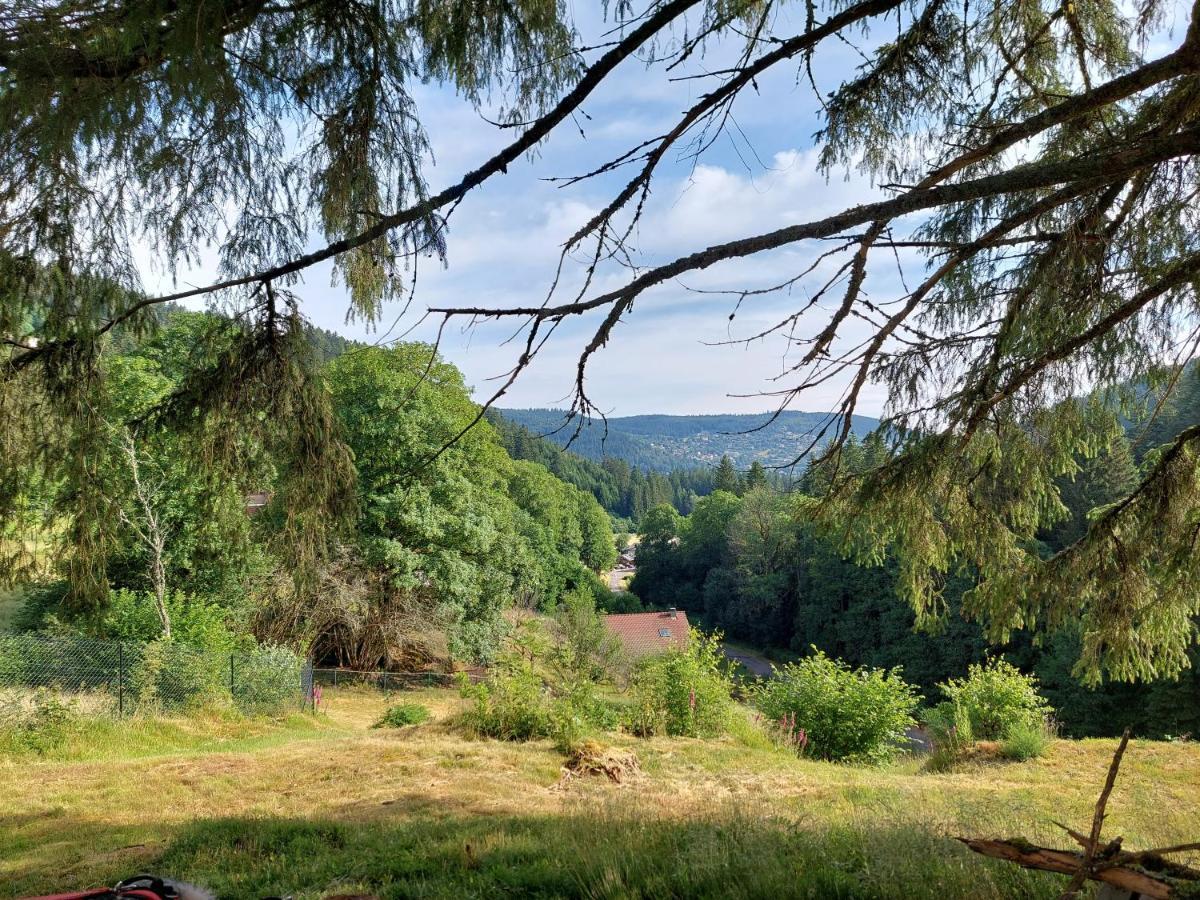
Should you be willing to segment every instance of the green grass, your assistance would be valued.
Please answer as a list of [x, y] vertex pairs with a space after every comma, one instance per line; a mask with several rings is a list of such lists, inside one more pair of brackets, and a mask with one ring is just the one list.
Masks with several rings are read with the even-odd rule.
[[415, 703], [404, 703], [389, 707], [382, 716], [372, 727], [377, 728], [400, 728], [422, 724], [430, 719], [431, 713], [425, 706]]
[[[1043, 757], [1023, 763], [991, 761], [931, 775], [914, 759], [874, 769], [818, 762], [773, 749], [749, 727], [720, 740], [605, 738], [638, 754], [644, 774], [619, 786], [600, 778], [561, 779], [562, 758], [548, 741], [517, 743], [465, 739], [450, 723], [461, 702], [452, 691], [427, 689], [407, 696], [432, 710], [434, 720], [402, 730], [371, 729], [389, 703], [369, 692], [327, 692], [328, 715], [270, 722], [216, 717], [187, 722], [137, 723], [125, 742], [114, 731], [94, 732], [90, 750], [60, 748], [56, 757], [0, 757], [0, 897], [18, 897], [110, 881], [144, 869], [200, 883], [231, 899], [290, 893], [301, 900], [362, 891], [384, 898], [533, 896], [590, 897], [1052, 898], [1062, 890], [1063, 880], [976, 857], [952, 839], [953, 835], [1014, 836], [1054, 844], [1062, 839], [1052, 820], [1086, 824], [1115, 741], [1054, 741]], [[1111, 801], [1107, 833], [1122, 834], [1131, 848], [1195, 839], [1200, 810], [1200, 746], [1135, 741]]]
[[11, 630], [13, 623], [21, 608], [24, 598], [24, 591], [17, 589], [0, 589], [0, 634]]
[[203, 713], [193, 719], [179, 718], [163, 720], [138, 719], [89, 722], [68, 737], [67, 741], [46, 756], [54, 760], [86, 761], [128, 759], [152, 756], [260, 751], [299, 740], [323, 737], [332, 726], [320, 719], [299, 712], [279, 719], [244, 717], [235, 713]]
[[164, 869], [199, 874], [220, 896], [247, 897], [289, 892], [316, 897], [326, 890], [374, 892], [382, 897], [462, 898], [503, 896], [621, 898], [632, 897], [815, 898], [900, 896], [938, 900], [947, 897], [1053, 897], [1059, 887], [1056, 880], [1011, 867], [985, 864], [927, 832], [868, 825], [800, 829], [735, 807], [681, 820], [663, 819], [650, 810], [630, 811], [624, 804], [553, 815], [416, 817], [383, 825], [271, 818], [209, 820], [183, 830], [159, 859]]
[[1042, 722], [1019, 722], [1010, 727], [1008, 734], [1000, 743], [999, 754], [1008, 759], [1023, 762], [1042, 756], [1051, 744], [1053, 737], [1047, 725]]

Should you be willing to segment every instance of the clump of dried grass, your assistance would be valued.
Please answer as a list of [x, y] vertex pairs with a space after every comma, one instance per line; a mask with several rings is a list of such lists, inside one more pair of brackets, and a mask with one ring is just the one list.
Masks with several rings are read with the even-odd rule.
[[583, 742], [571, 750], [563, 766], [559, 786], [563, 786], [575, 777], [603, 776], [615, 783], [620, 784], [641, 774], [640, 760], [633, 751], [606, 747], [598, 742], [589, 740]]

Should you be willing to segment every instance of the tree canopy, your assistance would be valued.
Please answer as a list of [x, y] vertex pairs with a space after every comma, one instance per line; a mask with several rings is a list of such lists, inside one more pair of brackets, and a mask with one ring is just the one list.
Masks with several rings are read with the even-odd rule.
[[[1132, 485], [1050, 559], [1029, 549], [1039, 529], [1065, 516], [1061, 482], [1117, 439], [1120, 418], [1171, 386], [1195, 348], [1200, 120], [1200, 2], [1170, 31], [1173, 4], [1155, 0], [956, 4], [940, 0], [832, 0], [793, 10], [774, 0], [653, 0], [609, 6], [618, 28], [599, 47], [580, 47], [569, 4], [539, 0], [424, 2], [100, 2], [19, 0], [0, 11], [0, 328], [6, 346], [0, 412], [13, 426], [3, 438], [0, 502], [11, 516], [25, 493], [17, 468], [73, 482], [72, 582], [81, 601], [98, 593], [113, 528], [95, 467], [106, 439], [104, 341], [115, 329], [151, 329], [154, 305], [201, 295], [232, 310], [234, 326], [143, 419], [191, 427], [196, 451], [217, 466], [244, 464], [247, 446], [265, 447], [283, 463], [281, 489], [291, 496], [288, 540], [301, 574], [329, 552], [331, 532], [354, 515], [353, 467], [306, 345], [293, 284], [301, 271], [330, 260], [348, 288], [352, 315], [375, 319], [384, 300], [408, 296], [417, 259], [445, 247], [447, 219], [465, 195], [555, 134], [623, 61], [641, 59], [650, 78], [695, 77], [704, 87], [670, 127], [633, 139], [628, 151], [576, 179], [614, 186], [607, 201], [563, 246], [563, 266], [581, 266], [583, 286], [566, 295], [551, 271], [543, 303], [434, 309], [434, 316], [512, 319], [523, 329], [515, 366], [493, 394], [501, 397], [565, 319], [595, 312], [600, 322], [579, 352], [573, 411], [596, 413], [586, 387], [587, 363], [658, 285], [705, 268], [822, 241], [824, 266], [805, 266], [781, 284], [746, 284], [730, 301], [799, 287], [796, 310], [768, 331], [796, 353], [775, 399], [783, 406], [826, 382], [844, 383], [843, 400], [818, 440], [827, 441], [829, 494], [810, 514], [864, 561], [894, 554], [903, 592], [923, 619], [943, 613], [943, 585], [957, 571], [980, 576], [963, 603], [999, 640], [1017, 628], [1081, 626], [1080, 672], [1124, 678], [1170, 676], [1185, 666], [1199, 608], [1200, 424], [1166, 436]], [[763, 231], [640, 265], [635, 227], [667, 157], [698, 158], [730, 127], [740, 96], [783, 68], [814, 89], [821, 168], [830, 175], [858, 169], [878, 184], [880, 198], [808, 221], [764, 222]], [[426, 189], [428, 146], [411, 87], [422, 78], [447, 82], [476, 106], [491, 98], [512, 141], [437, 191]], [[221, 280], [166, 296], [145, 296], [129, 248], [133, 239], [153, 244], [168, 269], [216, 245]], [[865, 471], [836, 465], [865, 385], [886, 389], [887, 454]], [[809, 63], [830, 42], [858, 46], [862, 65], [818, 90]], [[709, 48], [725, 48], [732, 64], [686, 69]], [[899, 289], [875, 283], [879, 264], [900, 265]]]

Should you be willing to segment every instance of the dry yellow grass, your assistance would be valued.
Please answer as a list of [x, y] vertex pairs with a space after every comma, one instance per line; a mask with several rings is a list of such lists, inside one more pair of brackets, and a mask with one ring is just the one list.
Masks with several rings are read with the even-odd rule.
[[[407, 692], [402, 699], [425, 703], [435, 714], [430, 724], [392, 731], [369, 729], [387, 705], [377, 694], [327, 692], [327, 714], [316, 723], [255, 724], [243, 739], [227, 734], [215, 745], [203, 733], [206, 727], [230, 730], [229, 722], [194, 725], [194, 749], [181, 737], [171, 754], [127, 757], [110, 748], [102, 758], [61, 761], [23, 757], [0, 760], [0, 897], [101, 882], [159, 863], [193, 867], [175, 875], [231, 879], [243, 852], [247, 880], [220, 883], [273, 885], [289, 873], [313, 889], [295, 895], [319, 897], [330, 877], [321, 871], [268, 874], [260, 851], [195, 833], [196, 824], [232, 818], [275, 823], [330, 822], [368, 840], [418, 825], [424, 829], [459, 828], [472, 839], [446, 831], [444, 845], [468, 847], [459, 872], [451, 861], [444, 894], [434, 881], [421, 881], [429, 889], [411, 894], [389, 870], [353, 881], [391, 896], [449, 896], [485, 874], [477, 855], [534, 853], [522, 822], [555, 835], [555, 823], [646, 821], [664, 827], [703, 821], [714, 828], [749, 820], [784, 835], [794, 829], [828, 839], [851, 832], [856, 849], [907, 832], [938, 848], [945, 834], [1014, 835], [1057, 842], [1051, 821], [1086, 822], [1115, 741], [1056, 742], [1046, 757], [1030, 762], [983, 765], [953, 774], [924, 774], [914, 760], [878, 770], [819, 763], [737, 741], [614, 738], [638, 754], [645, 774], [620, 786], [603, 779], [575, 779], [560, 787], [561, 756], [546, 742], [519, 744], [466, 740], [446, 722], [460, 702], [452, 690]], [[1200, 746], [1134, 741], [1112, 801], [1109, 834], [1123, 834], [1130, 846], [1200, 838]], [[656, 891], [629, 889], [631, 873], [623, 873], [615, 889], [579, 892], [610, 896], [653, 895]], [[990, 896], [1018, 896], [1028, 888], [996, 882]], [[355, 847], [344, 847], [348, 871], [354, 872]], [[478, 835], [474, 823], [507, 823]], [[987, 864], [955, 856], [956, 867]]]

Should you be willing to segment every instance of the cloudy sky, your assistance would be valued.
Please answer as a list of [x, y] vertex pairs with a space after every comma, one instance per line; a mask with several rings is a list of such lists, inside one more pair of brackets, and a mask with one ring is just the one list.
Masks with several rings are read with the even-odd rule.
[[[668, 81], [661, 69], [631, 60], [583, 107], [587, 117], [561, 125], [533, 159], [523, 160], [469, 195], [451, 218], [446, 267], [432, 259], [421, 260], [416, 296], [408, 315], [393, 323], [400, 309], [387, 310], [376, 327], [346, 321], [347, 298], [326, 267], [310, 270], [297, 288], [306, 315], [316, 324], [359, 339], [432, 338], [431, 326], [413, 327], [426, 307], [464, 305], [498, 306], [540, 303], [546, 295], [564, 239], [612, 196], [618, 182], [608, 178], [561, 189], [547, 178], [578, 174], [665, 130], [715, 79]], [[714, 267], [646, 293], [590, 367], [589, 395], [607, 414], [749, 412], [774, 408], [776, 400], [758, 394], [794, 384], [781, 374], [795, 359], [780, 340], [722, 347], [712, 343], [751, 335], [779, 320], [805, 302], [804, 290], [747, 300], [731, 323], [732, 298], [694, 291], [766, 286], [799, 273], [825, 246], [810, 245]], [[820, 126], [817, 99], [794, 65], [769, 74], [735, 106], [735, 125], [698, 160], [671, 157], [657, 177], [651, 202], [635, 237], [639, 265], [661, 262], [711, 244], [814, 218], [883, 194], [854, 172], [817, 173], [812, 137]], [[444, 88], [429, 86], [419, 89], [420, 110], [437, 158], [427, 172], [432, 191], [454, 182], [512, 138], [469, 105]], [[597, 319], [584, 317], [565, 324], [500, 404], [504, 406], [563, 406], [568, 401], [578, 352], [592, 335]], [[451, 324], [442, 341], [443, 354], [463, 370], [481, 400], [516, 359], [517, 346], [503, 343], [514, 327], [511, 323], [464, 330]], [[827, 93], [861, 61], [856, 50], [835, 42], [814, 60], [817, 83]], [[822, 411], [834, 405], [842, 386], [833, 382], [803, 397], [793, 408]], [[899, 288], [893, 263], [874, 271], [867, 289], [879, 298]], [[581, 11], [584, 43], [598, 43], [608, 24]], [[694, 61], [690, 74], [720, 68], [723, 54], [716, 50]], [[866, 391], [859, 412], [878, 413], [883, 402], [879, 391]], [[629, 277], [625, 270], [602, 272], [597, 289], [614, 286]], [[570, 266], [560, 297], [569, 297], [580, 267]], [[205, 282], [205, 272], [181, 274], [178, 285]], [[800, 334], [818, 330], [820, 317], [800, 323]]]

